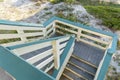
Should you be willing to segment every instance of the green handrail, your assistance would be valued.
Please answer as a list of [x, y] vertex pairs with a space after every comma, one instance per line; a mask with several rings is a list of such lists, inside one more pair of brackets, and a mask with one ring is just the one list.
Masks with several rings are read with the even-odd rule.
[[15, 53], [10, 52], [8, 49], [1, 46], [0, 47], [0, 67], [7, 71], [9, 73], [17, 80], [54, 80], [56, 79], [52, 77], [46, 73], [42, 72], [44, 71], [39, 70], [25, 61], [19, 57], [15, 55], [13, 54]]

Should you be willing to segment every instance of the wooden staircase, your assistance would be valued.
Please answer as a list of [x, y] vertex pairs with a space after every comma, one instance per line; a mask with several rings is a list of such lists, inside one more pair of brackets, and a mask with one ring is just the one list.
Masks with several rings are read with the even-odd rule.
[[77, 56], [73, 54], [70, 59], [60, 79], [61, 80], [93, 80], [96, 72], [97, 70], [97, 66], [96, 66], [89, 62], [85, 60], [84, 60]]
[[73, 53], [70, 58], [66, 66], [66, 68], [65, 68], [61, 77], [60, 80], [94, 80], [94, 78], [96, 74], [97, 70], [99, 66], [98, 66], [104, 54], [104, 50], [98, 49], [97, 48], [87, 44], [83, 42], [81, 42], [75, 41], [75, 44]]
[[[69, 21], [61, 18], [55, 17], [53, 17], [41, 25], [39, 24], [35, 24], [23, 23], [15, 22], [0, 20], [0, 30], [3, 31], [10, 31], [10, 33], [1, 33], [0, 36], [1, 43], [0, 44], [2, 45], [0, 50], [1, 56], [0, 60], [6, 62], [0, 62], [0, 66], [2, 66], [6, 69], [11, 71], [8, 72], [15, 74], [13, 76], [18, 80], [25, 80], [27, 79], [25, 78], [30, 78], [26, 80], [33, 80], [39, 79], [44, 80], [94, 80], [94, 77], [98, 80], [103, 80], [105, 76], [109, 63], [113, 53], [115, 52], [117, 43], [117, 35], [112, 33], [103, 31], [90, 27], [86, 26], [82, 24]], [[70, 36], [74, 34], [76, 38], [72, 38], [69, 43], [70, 44], [67, 43], [68, 39], [55, 38], [55, 39], [49, 38], [51, 39], [45, 39], [51, 37], [56, 37], [58, 36], [54, 33], [57, 33], [61, 35], [70, 35]], [[16, 65], [16, 58], [20, 63], [20, 60], [23, 64]], [[15, 67], [18, 66], [16, 71], [16, 68], [13, 68], [13, 70], [10, 69], [11, 67]], [[28, 62], [29, 64], [22, 60], [21, 58], [22, 58]], [[6, 64], [9, 63], [9, 67], [3, 64]], [[96, 72], [97, 70], [98, 75], [95, 77]], [[31, 71], [31, 65], [34, 65]], [[35, 39], [35, 42], [28, 43], [31, 41], [34, 41]], [[76, 39], [75, 44], [75, 46], [74, 43], [74, 39]], [[11, 54], [12, 58], [7, 54]], [[15, 54], [16, 56], [14, 56], [11, 52]], [[8, 62], [11, 61], [12, 65]], [[49, 73], [51, 75], [49, 75], [45, 73]], [[74, 45], [74, 49], [73, 50], [73, 45]], [[22, 57], [18, 58], [17, 56]], [[65, 50], [64, 52], [64, 48], [66, 48]], [[73, 53], [72, 55], [71, 57], [71, 53]], [[24, 64], [24, 67], [20, 67], [23, 66]], [[30, 69], [27, 71], [25, 70]], [[67, 54], [68, 52], [69, 56]], [[101, 66], [98, 65], [101, 64]], [[67, 46], [65, 45], [68, 44]], [[35, 69], [33, 68], [36, 67]], [[36, 70], [39, 69], [41, 70]]]

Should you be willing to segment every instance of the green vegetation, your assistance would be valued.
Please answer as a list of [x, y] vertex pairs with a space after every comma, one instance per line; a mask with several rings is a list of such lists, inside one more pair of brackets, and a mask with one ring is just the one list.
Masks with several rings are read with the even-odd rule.
[[82, 0], [76, 0], [78, 4], [80, 4], [84, 6], [114, 6], [119, 7], [120, 5], [115, 4], [111, 3], [107, 3], [102, 1], [103, 2], [101, 2], [97, 0], [84, 0], [86, 1]]
[[117, 53], [115, 56], [114, 60], [118, 65], [119, 67], [120, 65], [120, 55]]
[[117, 74], [116, 69], [116, 68], [110, 65], [108, 69], [108, 73], [107, 71], [108, 75], [107, 73], [106, 78], [105, 80], [120, 80], [120, 74]]
[[48, 10], [50, 9], [45, 7], [44, 10]]
[[[69, 6], [67, 4], [62, 6], [61, 7], [56, 9], [56, 10], [58, 13], [57, 12], [56, 16], [66, 19], [77, 22], [78, 21], [76, 16], [72, 13], [70, 12], [74, 10], [74, 9]], [[64, 15], [63, 11], [67, 11], [67, 15]]]
[[12, 42], [18, 41], [22, 40], [19, 38], [14, 38], [10, 39], [4, 39], [0, 40], [0, 44]]
[[117, 48], [119, 51], [120, 49], [120, 41], [118, 41]]
[[[0, 40], [0, 44], [11, 42], [18, 41], [22, 40], [19, 38], [13, 38], [11, 39], [4, 39]], [[17, 34], [17, 31], [15, 30], [0, 30], [0, 34]]]
[[77, 19], [75, 15], [71, 14], [70, 14], [66, 16], [63, 16], [65, 15], [61, 12], [59, 12], [56, 16], [66, 19], [73, 21], [77, 21]]
[[18, 32], [15, 30], [0, 30], [0, 34], [16, 34]]
[[55, 15], [61, 18], [69, 20], [75, 22], [79, 22], [83, 24], [88, 25], [88, 24], [77, 19], [77, 18], [74, 14], [70, 13], [69, 14], [65, 16], [62, 12], [61, 10], [58, 14]]
[[105, 25], [110, 28], [110, 29], [115, 30], [119, 29], [120, 31], [120, 8], [111, 6], [85, 6], [85, 7], [88, 11], [89, 12], [95, 16], [96, 17], [100, 19], [102, 19], [104, 25]]
[[3, 2], [5, 0], [0, 0], [0, 2]]
[[97, 18], [101, 19], [103, 23], [103, 25], [107, 26], [108, 27], [113, 30], [120, 30], [120, 5], [114, 4], [112, 3], [100, 2], [96, 0], [97, 1], [85, 0], [87, 1], [81, 0], [77, 0], [78, 2], [76, 3], [79, 3], [84, 6], [87, 10], [87, 11], [93, 15]]
[[46, 15], [52, 14], [52, 12], [47, 12]]
[[79, 30], [75, 28], [73, 28], [71, 27], [60, 23], [56, 23], [56, 25], [60, 26], [62, 28], [57, 27], [59, 28], [56, 28], [56, 30], [61, 32], [65, 34], [66, 35], [73, 35], [78, 36], [72, 32], [68, 31], [70, 30], [75, 31], [75, 32]]
[[117, 76], [112, 77], [114, 76], [107, 76], [107, 79], [105, 80], [120, 80], [120, 75], [115, 75]]
[[[102, 24], [113, 30], [120, 30], [120, 5], [114, 4], [112, 3], [100, 2], [96, 0], [97, 1], [87, 0], [83, 1], [85, 0], [50, 0], [55, 3], [62, 2], [70, 3], [71, 4], [75, 3], [76, 4], [80, 4], [84, 6], [88, 12], [95, 16], [95, 17], [100, 19], [102, 20]], [[75, 14], [70, 14], [66, 16], [63, 15], [61, 10], [60, 13], [57, 14], [57, 16], [70, 20], [75, 21], [81, 22], [82, 21], [79, 21], [75, 18], [77, 17], [73, 15]], [[83, 22], [81, 23], [88, 24]]]
[[39, 6], [41, 5], [41, 3], [37, 3], [34, 5]]
[[70, 4], [76, 1], [77, 0], [50, 0], [50, 2], [55, 3], [63, 2], [70, 3]]

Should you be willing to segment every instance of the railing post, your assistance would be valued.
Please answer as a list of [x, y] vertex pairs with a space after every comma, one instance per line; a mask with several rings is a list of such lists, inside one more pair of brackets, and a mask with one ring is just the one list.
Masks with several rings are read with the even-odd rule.
[[[18, 34], [20, 34], [24, 35], [24, 31], [22, 30], [17, 30]], [[24, 36], [20, 37], [23, 42], [26, 42], [27, 41], [26, 37], [22, 37]]]
[[106, 56], [108, 53], [107, 54], [108, 50], [107, 48], [105, 52], [105, 53], [102, 59], [99, 64], [99, 66], [97, 70], [95, 75], [94, 80], [97, 80], [99, 74], [104, 61]]
[[59, 69], [60, 63], [60, 57], [59, 44], [58, 40], [54, 40], [53, 42], [52, 40], [52, 45], [54, 58], [54, 65], [56, 69]]
[[43, 29], [43, 34], [45, 35], [43, 35], [45, 39], [46, 37], [46, 28]]
[[56, 22], [54, 20], [53, 25], [53, 32], [55, 35], [56, 29]]
[[81, 33], [81, 29], [78, 29], [77, 36], [77, 41], [81, 40], [80, 39]]
[[112, 39], [108, 46], [105, 47], [108, 48], [110, 49], [112, 46], [112, 41], [113, 41]]

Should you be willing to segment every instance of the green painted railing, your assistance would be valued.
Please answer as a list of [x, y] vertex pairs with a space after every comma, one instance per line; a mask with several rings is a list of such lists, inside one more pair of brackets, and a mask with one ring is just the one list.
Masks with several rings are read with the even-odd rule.
[[105, 56], [104, 57], [102, 65], [100, 68], [99, 72], [96, 78], [96, 80], [104, 80], [105, 77], [108, 69], [109, 67], [109, 66], [112, 56], [115, 52], [116, 51], [118, 38], [116, 34], [115, 36], [114, 34], [112, 44], [110, 49], [108, 49]]
[[1, 46], [0, 47], [0, 67], [7, 71], [9, 73], [17, 80], [55, 80], [55, 78], [54, 78], [49, 75], [45, 73], [40, 70], [36, 69], [36, 68], [25, 61], [19, 57], [15, 55], [13, 54], [15, 53], [10, 52], [8, 49]]
[[[48, 21], [45, 21], [47, 22], [42, 25], [46, 26], [52, 22], [54, 21], [57, 22], [61, 22], [62, 24], [62, 22], [66, 25], [71, 25], [84, 29], [94, 32], [104, 35], [109, 36], [111, 38], [112, 38], [111, 44], [110, 42], [109, 45], [109, 49], [107, 46], [106, 50], [107, 48], [107, 51], [102, 60], [102, 63], [100, 67], [99, 66], [99, 71], [97, 71], [97, 75], [94, 77], [97, 77], [93, 80], [104, 80], [105, 76], [106, 73], [109, 66], [109, 64], [113, 54], [115, 53], [117, 46], [117, 42], [118, 38], [116, 34], [109, 32], [104, 31], [96, 29], [96, 28], [91, 27], [78, 23], [72, 22], [68, 20], [63, 19], [58, 17], [54, 17], [50, 18]], [[64, 30], [66, 30], [65, 28]]]
[[[107, 54], [106, 54], [104, 59], [103, 62], [102, 66], [100, 67], [100, 71], [99, 71], [96, 79], [99, 80], [103, 80], [104, 78], [109, 65], [109, 63], [113, 53], [116, 51], [117, 39], [117, 35], [113, 33], [100, 30], [99, 30], [95, 28], [91, 27], [78, 23], [67, 20], [57, 17], [53, 17], [51, 18], [44, 23], [43, 25], [35, 24], [24, 23], [14, 22], [2, 20], [0, 20], [0, 24], [3, 24], [17, 26], [21, 26], [36, 27], [41, 27], [42, 25], [42, 29], [44, 26], [44, 28], [48, 28], [48, 25], [52, 24], [51, 23], [55, 24], [55, 22], [63, 22], [69, 25], [76, 26], [76, 27], [91, 31], [92, 32], [94, 32], [104, 35], [111, 37], [112, 39], [111, 45], [107, 52]], [[65, 55], [60, 57], [62, 58], [61, 61], [62, 59], [61, 64], [61, 66], [59, 70], [55, 70], [53, 76], [55, 77], [53, 78], [52, 78], [48, 75], [47, 75], [42, 72], [41, 71], [36, 73], [37, 74], [46, 75], [43, 77], [47, 76], [46, 78], [49, 78], [44, 80], [47, 80], [56, 78], [59, 72], [60, 71], [63, 64], [63, 60], [64, 61], [66, 56]], [[9, 54], [12, 52], [9, 52], [5, 47], [4, 49], [1, 45], [1, 49], [0, 51], [2, 54], [0, 54], [1, 59], [0, 61], [4, 58], [2, 58], [3, 52], [7, 53], [3, 55], [11, 56], [7, 54]], [[10, 49], [19, 47], [23, 47], [21, 46], [17, 46], [15, 47], [11, 47]], [[8, 66], [6, 65], [3, 66], [6, 67], [7, 70]], [[0, 66], [4, 65], [3, 64], [2, 61]], [[68, 46], [68, 44], [66, 48], [70, 48]], [[30, 80], [34, 79], [32, 78], [30, 79], [28, 80]], [[53, 27], [56, 25], [52, 25]], [[36, 78], [33, 80], [37, 80]], [[64, 50], [63, 54], [65, 52]], [[30, 73], [29, 77], [31, 75]], [[23, 80], [25, 79], [20, 79]], [[46, 34], [45, 36], [47, 36]], [[44, 76], [40, 76], [42, 77]], [[72, 40], [73, 42], [73, 39]], [[5, 59], [5, 56], [4, 57]], [[28, 78], [28, 75], [27, 76]]]
[[68, 42], [61, 56], [60, 57], [60, 65], [59, 69], [54, 69], [54, 71], [52, 75], [56, 80], [60, 80], [59, 79], [61, 76], [65, 68], [68, 61], [72, 54], [74, 45], [75, 38], [73, 37], [71, 37]]
[[[58, 80], [59, 77], [60, 79], [60, 73], [61, 75], [65, 67], [65, 64], [67, 64], [67, 62], [72, 53], [74, 44], [74, 37], [70, 37], [70, 38], [64, 50], [61, 55], [60, 60], [60, 67], [57, 71], [57, 69], [54, 70], [53, 77], [45, 73], [40, 70], [37, 69], [32, 65], [28, 63], [21, 58], [17, 56], [13, 53], [8, 50], [11, 50], [24, 47], [26, 46], [38, 44], [39, 42], [39, 44], [45, 42], [51, 41], [53, 40], [57, 40], [65, 37], [63, 36], [64, 37], [49, 38], [51, 39], [37, 41], [29, 43], [17, 45], [15, 46], [10, 46], [6, 48], [5, 48], [1, 46], [0, 47], [0, 67], [1, 67], [9, 73], [17, 80]], [[63, 66], [64, 64], [64, 68]], [[60, 72], [61, 70], [61, 73]]]
[[0, 20], [0, 24], [10, 25], [15, 26], [19, 26], [23, 27], [21, 26], [32, 27], [42, 27], [44, 26], [40, 24], [28, 23], [22, 22], [12, 21], [4, 20]]

